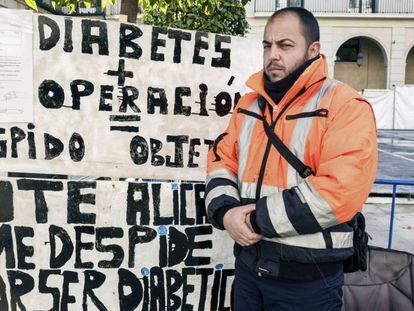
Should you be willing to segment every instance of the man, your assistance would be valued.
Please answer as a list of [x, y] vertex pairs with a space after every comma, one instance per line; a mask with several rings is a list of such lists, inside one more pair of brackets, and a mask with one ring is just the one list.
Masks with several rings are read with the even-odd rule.
[[[249, 78], [246, 85], [255, 91], [242, 97], [234, 111], [227, 130], [208, 155], [206, 198], [209, 219], [215, 227], [226, 230], [235, 243], [235, 310], [340, 310], [342, 305], [343, 261], [353, 253], [353, 231], [348, 223], [362, 207], [368, 196], [375, 177], [377, 162], [377, 147], [375, 118], [370, 104], [349, 86], [328, 77], [325, 55], [320, 55], [319, 27], [315, 17], [304, 8], [287, 8], [275, 12], [265, 27], [263, 45], [263, 70]], [[266, 124], [301, 161], [312, 169], [313, 175], [300, 175], [281, 155], [273, 145], [265, 129]]]

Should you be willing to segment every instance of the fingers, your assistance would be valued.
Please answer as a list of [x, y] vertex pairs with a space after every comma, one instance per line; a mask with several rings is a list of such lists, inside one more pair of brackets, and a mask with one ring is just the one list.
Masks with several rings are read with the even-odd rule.
[[240, 225], [238, 229], [240, 229], [236, 232], [235, 236], [237, 240], [236, 242], [240, 242], [242, 246], [248, 246], [258, 242], [262, 237], [259, 235], [251, 231], [247, 225], [248, 224], [242, 224], [244, 225]]
[[254, 204], [250, 204], [246, 205], [240, 207], [243, 209], [243, 213], [246, 214], [251, 212], [256, 209], [256, 205]]
[[254, 240], [238, 239], [234, 239], [234, 241], [238, 243], [240, 245], [244, 247], [250, 246], [260, 241], [260, 239], [258, 240]]
[[262, 239], [262, 236], [255, 233], [249, 226], [246, 217], [250, 217], [250, 212], [254, 210], [256, 205], [251, 204], [229, 210], [225, 215], [223, 219], [223, 223], [226, 230], [229, 234], [231, 238], [241, 246], [249, 246], [256, 243]]
[[227, 231], [232, 239], [240, 245], [243, 246], [247, 246], [251, 245], [253, 241], [247, 238], [238, 230], [227, 230]]
[[252, 245], [260, 241], [261, 239], [261, 235], [260, 238], [254, 239], [248, 239], [243, 236], [234, 236], [230, 235], [232, 239], [240, 245], [245, 247], [248, 246]]
[[255, 244], [251, 241], [247, 240], [243, 238], [239, 238], [241, 239], [235, 239], [235, 242], [244, 247], [245, 247]]
[[245, 227], [242, 232], [244, 237], [248, 240], [254, 240], [261, 239], [261, 236], [250, 230], [248, 226], [246, 224]]

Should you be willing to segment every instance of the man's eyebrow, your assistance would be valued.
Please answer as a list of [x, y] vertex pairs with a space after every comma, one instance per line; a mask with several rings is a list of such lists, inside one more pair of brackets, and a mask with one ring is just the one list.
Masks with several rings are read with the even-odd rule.
[[[287, 43], [287, 41], [296, 44], [294, 43], [296, 42], [291, 39], [287, 38], [283, 38], [283, 39], [276, 41], [276, 44]], [[264, 40], [263, 39], [262, 44], [270, 44], [272, 43], [266, 40]]]
[[275, 42], [279, 44], [284, 43], [289, 43], [287, 42], [295, 43], [295, 41], [292, 41], [294, 40], [287, 38], [283, 38], [285, 39], [282, 39]]

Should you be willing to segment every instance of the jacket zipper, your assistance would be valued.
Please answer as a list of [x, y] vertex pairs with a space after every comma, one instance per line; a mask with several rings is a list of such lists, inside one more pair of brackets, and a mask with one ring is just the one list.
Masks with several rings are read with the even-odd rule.
[[[270, 152], [271, 147], [271, 143], [269, 139], [268, 140], [264, 156], [262, 162], [256, 188], [256, 201], [260, 199], [260, 194], [265, 170]], [[274, 121], [273, 120], [270, 126], [273, 131], [275, 127], [277, 122], [280, 118], [282, 115], [295, 100], [306, 92], [306, 88], [304, 87], [287, 103], [279, 113]]]
[[[262, 162], [256, 189], [256, 203], [260, 198], [260, 196], [261, 188], [264, 176], [264, 173], [266, 165], [270, 152], [271, 147], [271, 143], [269, 139], [268, 140], [264, 156]], [[280, 112], [277, 116], [275, 120], [271, 122], [271, 127], [273, 131], [277, 122], [281, 116], [286, 110], [294, 100], [295, 100], [305, 92], [307, 90], [304, 88], [302, 88], [301, 91], [296, 94], [285, 106]], [[253, 269], [256, 270], [257, 265], [258, 261], [261, 256], [261, 252], [260, 248], [259, 243], [255, 243], [256, 253], [256, 257], [253, 264]], [[259, 276], [261, 275], [260, 273]]]
[[[269, 139], [268, 140], [264, 156], [263, 157], [256, 188], [256, 203], [260, 198], [260, 194], [264, 176], [264, 174], [270, 152], [271, 147], [271, 143]], [[271, 124], [270, 126], [274, 131], [277, 122], [283, 114], [294, 101], [299, 97], [305, 93], [307, 89], [316, 84], [323, 81], [327, 78], [325, 76], [319, 80], [311, 84], [308, 88], [304, 87], [287, 103], [279, 113], [276, 118]], [[259, 243], [255, 243], [256, 253], [256, 257], [253, 264], [253, 269], [256, 270], [256, 267], [261, 254]], [[264, 113], [263, 109], [263, 118], [265, 118]]]

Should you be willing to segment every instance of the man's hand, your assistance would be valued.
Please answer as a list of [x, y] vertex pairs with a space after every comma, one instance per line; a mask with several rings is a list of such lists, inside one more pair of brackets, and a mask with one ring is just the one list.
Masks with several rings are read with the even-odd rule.
[[242, 206], [233, 208], [226, 212], [223, 219], [223, 224], [226, 230], [229, 234], [231, 238], [241, 246], [249, 246], [256, 243], [263, 238], [262, 236], [257, 234], [252, 230], [249, 227], [246, 221], [246, 217], [249, 217], [251, 211], [255, 210], [255, 206], [256, 205], [252, 204]]

